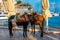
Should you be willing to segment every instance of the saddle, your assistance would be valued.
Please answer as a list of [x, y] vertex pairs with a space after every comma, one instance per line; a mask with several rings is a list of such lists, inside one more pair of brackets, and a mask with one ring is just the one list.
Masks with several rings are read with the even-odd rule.
[[37, 21], [38, 19], [38, 15], [29, 15], [29, 20], [32, 21]]
[[38, 15], [34, 15], [34, 20], [37, 21], [38, 19]]
[[28, 22], [28, 16], [26, 15], [21, 15], [23, 16], [18, 16], [18, 19], [15, 20], [18, 22]]

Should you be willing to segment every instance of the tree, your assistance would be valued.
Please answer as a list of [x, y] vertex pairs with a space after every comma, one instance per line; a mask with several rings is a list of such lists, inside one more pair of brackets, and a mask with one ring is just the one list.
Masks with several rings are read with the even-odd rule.
[[21, 3], [21, 1], [17, 1], [17, 4], [16, 5]]

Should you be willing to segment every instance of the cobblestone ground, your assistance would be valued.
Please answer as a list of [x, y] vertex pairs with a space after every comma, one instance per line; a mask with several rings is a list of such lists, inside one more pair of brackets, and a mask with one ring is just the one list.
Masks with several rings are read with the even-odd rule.
[[32, 35], [31, 32], [26, 33], [28, 34], [28, 37], [26, 38], [23, 37], [23, 31], [19, 30], [14, 31], [16, 32], [13, 31], [13, 37], [11, 39], [9, 35], [9, 30], [7, 29], [1, 29], [0, 27], [0, 40], [60, 40], [60, 34], [55, 34], [51, 33], [47, 35], [47, 34], [44, 33], [43, 39], [41, 36], [40, 38], [40, 33], [38, 32], [35, 33], [35, 37], [33, 33]]

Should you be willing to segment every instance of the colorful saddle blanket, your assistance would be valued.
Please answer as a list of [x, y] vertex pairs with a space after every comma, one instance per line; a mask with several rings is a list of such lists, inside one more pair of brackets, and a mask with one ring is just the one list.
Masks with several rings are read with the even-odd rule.
[[27, 15], [19, 16], [19, 14], [16, 20], [18, 22], [28, 22], [28, 16]]

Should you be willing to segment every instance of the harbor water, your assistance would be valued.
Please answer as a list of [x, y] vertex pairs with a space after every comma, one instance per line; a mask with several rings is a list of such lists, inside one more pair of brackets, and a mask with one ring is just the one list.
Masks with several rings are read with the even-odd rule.
[[[60, 28], [60, 16], [52, 16], [54, 17], [50, 17], [48, 21], [48, 25], [49, 27], [53, 27]], [[0, 25], [7, 25], [8, 27], [8, 20], [6, 19], [0, 19]], [[44, 22], [44, 26], [46, 26], [46, 22]]]

